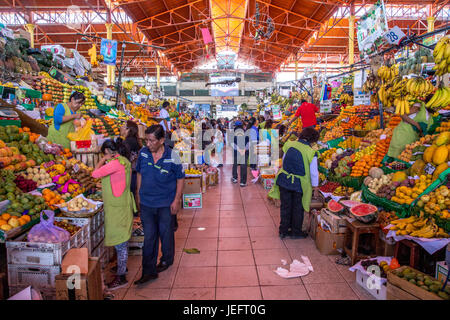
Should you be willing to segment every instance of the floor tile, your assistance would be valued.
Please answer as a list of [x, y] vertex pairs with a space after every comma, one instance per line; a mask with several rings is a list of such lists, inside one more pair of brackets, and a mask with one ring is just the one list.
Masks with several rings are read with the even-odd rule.
[[203, 230], [198, 230], [198, 228], [191, 228], [189, 234], [188, 238], [192, 239], [195, 238], [217, 238], [218, 236], [218, 227], [205, 227], [205, 229]]
[[217, 267], [180, 267], [178, 269], [173, 288], [214, 288], [216, 285], [216, 277]]
[[250, 227], [274, 227], [275, 225], [273, 219], [269, 217], [264, 216], [262, 217], [247, 217], [246, 222], [247, 220], [247, 225]]
[[185, 252], [182, 253], [182, 257], [179, 266], [180, 268], [185, 267], [210, 267], [208, 266], [215, 267], [217, 264], [217, 252], [216, 250], [212, 250], [210, 251], [202, 251], [201, 250], [199, 254], [189, 254]]
[[312, 300], [358, 300], [358, 296], [354, 292], [349, 285], [345, 282], [346, 283], [331, 283], [309, 284], [305, 284], [305, 287], [308, 293]]
[[175, 233], [175, 239], [180, 238], [187, 238], [187, 237], [189, 233], [190, 228], [183, 228], [179, 227]]
[[251, 238], [268, 237], [273, 237], [278, 236], [278, 232], [276, 228], [274, 226], [272, 227], [248, 227], [249, 233]]
[[278, 237], [255, 237], [251, 239], [251, 242], [252, 248], [256, 250], [261, 249], [281, 249], [286, 248], [284, 242]]
[[206, 227], [218, 227], [219, 225], [219, 217], [218, 215], [215, 217], [195, 217], [192, 222], [191, 228]]
[[219, 238], [218, 248], [219, 252], [221, 250], [250, 250], [251, 248], [250, 240], [248, 236], [244, 237], [239, 237], [237, 238], [233, 237], [229, 237]]
[[173, 288], [170, 294], [170, 300], [214, 300], [215, 298], [215, 288]]
[[220, 213], [220, 219], [225, 218], [245, 218], [245, 215], [242, 209], [242, 211], [229, 210], [227, 211], [224, 210], [221, 210]]
[[234, 266], [232, 267], [218, 267], [217, 274], [217, 287], [235, 287], [258, 286], [258, 281], [257, 274], [255, 266]]
[[254, 250], [254, 254], [256, 263], [258, 265], [271, 265], [280, 264], [281, 266], [281, 260], [286, 260], [288, 264], [292, 262], [289, 253], [287, 249], [262, 249], [260, 250]]
[[353, 292], [357, 295], [360, 300], [378, 300], [374, 297], [363, 288], [355, 281], [351, 281], [353, 282], [348, 282], [349, 286], [352, 288]]
[[134, 287], [133, 287], [129, 289], [124, 298], [124, 300], [168, 300], [169, 298], [170, 293], [170, 289], [157, 289], [153, 288], [149, 289], [138, 289]]
[[184, 245], [184, 248], [189, 249], [195, 248], [201, 251], [208, 250], [217, 250], [218, 248], [218, 243], [217, 238], [189, 238]]
[[262, 298], [260, 289], [259, 285], [254, 287], [232, 287], [222, 288], [218, 287], [216, 290], [216, 300], [261, 300]]
[[303, 285], [299, 284], [300, 285], [278, 286], [262, 286], [261, 289], [264, 300], [310, 300], [310, 298], [307, 291]]
[[222, 204], [220, 207], [220, 211], [242, 211], [244, 210], [239, 198], [239, 203], [237, 204]]
[[288, 279], [280, 277], [275, 271], [278, 267], [281, 267], [289, 270], [289, 265], [285, 266], [284, 267], [281, 263], [277, 265], [257, 265], [257, 269], [259, 280], [259, 284], [262, 286], [266, 286], [279, 285], [284, 286], [291, 285], [302, 284], [301, 278], [292, 278]]
[[220, 225], [219, 223], [220, 228], [228, 228], [241, 227], [245, 227], [247, 226], [247, 222], [245, 218], [243, 217], [233, 218], [229, 218], [221, 217], [220, 220]]
[[244, 237], [248, 237], [248, 231], [247, 227], [235, 227], [225, 228], [223, 227], [219, 229], [219, 238], [229, 238]]
[[251, 266], [255, 265], [253, 254], [252, 250], [231, 250], [229, 251], [219, 251], [218, 256], [218, 260], [217, 264], [219, 267], [224, 266]]

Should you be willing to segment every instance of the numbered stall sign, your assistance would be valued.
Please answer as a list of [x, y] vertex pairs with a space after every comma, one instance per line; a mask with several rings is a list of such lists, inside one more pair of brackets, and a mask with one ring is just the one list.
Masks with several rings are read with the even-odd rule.
[[389, 43], [393, 45], [399, 45], [402, 40], [406, 37], [406, 34], [397, 26], [395, 26], [387, 32], [384, 36], [385, 38], [388, 42]]

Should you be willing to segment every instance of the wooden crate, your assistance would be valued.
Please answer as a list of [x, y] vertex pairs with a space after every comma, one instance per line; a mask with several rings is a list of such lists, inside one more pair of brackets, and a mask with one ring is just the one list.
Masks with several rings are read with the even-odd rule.
[[6, 274], [4, 273], [0, 273], [0, 300], [4, 300], [7, 296], [7, 290], [6, 292], [7, 287]]
[[76, 288], [72, 290], [67, 288], [67, 281], [71, 274], [61, 274], [55, 277], [56, 295], [56, 300], [103, 300], [102, 278], [100, 265], [99, 258], [93, 257], [89, 257], [89, 271], [87, 275], [80, 275], [80, 280], [81, 284], [79, 289]]
[[[397, 287], [410, 295], [414, 296], [417, 300], [444, 300], [436, 294], [423, 289], [415, 285], [404, 279], [399, 277], [392, 272], [388, 272], [387, 277], [388, 284]], [[403, 266], [396, 270], [402, 271], [406, 268], [410, 269], [417, 274], [421, 274], [427, 276], [429, 276], [417, 270], [407, 266]], [[438, 281], [435, 278], [434, 280]]]
[[386, 295], [387, 300], [419, 300], [418, 298], [412, 295], [398, 287], [390, 283], [387, 283], [387, 297]]
[[101, 157], [101, 153], [73, 153], [74, 158], [82, 162], [88, 166], [91, 167], [95, 168], [95, 167], [100, 160]]

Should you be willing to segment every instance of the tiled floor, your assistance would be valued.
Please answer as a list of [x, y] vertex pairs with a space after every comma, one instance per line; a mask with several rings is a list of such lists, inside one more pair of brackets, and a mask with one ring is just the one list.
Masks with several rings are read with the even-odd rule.
[[[280, 240], [278, 236], [279, 212], [266, 198], [267, 192], [260, 184], [249, 184], [245, 189], [231, 183], [231, 166], [226, 166], [222, 169], [219, 186], [209, 188], [204, 196], [203, 208], [198, 210], [182, 210], [178, 216], [179, 228], [175, 236], [177, 245], [174, 264], [154, 281], [141, 286], [135, 286], [132, 282], [141, 276], [141, 256], [129, 256], [128, 270], [129, 287], [115, 291], [115, 299], [182, 300], [261, 300], [315, 300], [336, 299], [341, 300], [374, 299], [355, 283], [355, 275], [346, 267], [334, 264], [335, 256], [323, 256], [317, 250], [314, 242], [311, 238], [296, 240], [288, 239]], [[290, 263], [294, 259], [301, 259], [301, 255], [309, 256], [315, 271], [302, 278], [284, 279], [273, 272], [281, 265], [281, 258]], [[189, 254], [182, 252], [182, 248], [198, 248], [201, 254]]]

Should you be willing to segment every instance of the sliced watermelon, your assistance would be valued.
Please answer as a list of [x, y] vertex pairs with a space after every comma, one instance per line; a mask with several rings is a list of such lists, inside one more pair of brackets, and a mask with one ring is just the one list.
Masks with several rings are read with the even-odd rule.
[[374, 205], [366, 204], [362, 203], [351, 208], [350, 210], [353, 215], [361, 217], [367, 216], [375, 213], [378, 211], [377, 207], [373, 206]]
[[361, 202], [348, 200], [341, 200], [340, 203], [349, 208], [355, 207], [356, 206], [360, 204], [361, 204]]
[[337, 213], [343, 210], [344, 208], [343, 206], [336, 201], [334, 200], [330, 200], [327, 205], [328, 210], [329, 210], [334, 213]]

